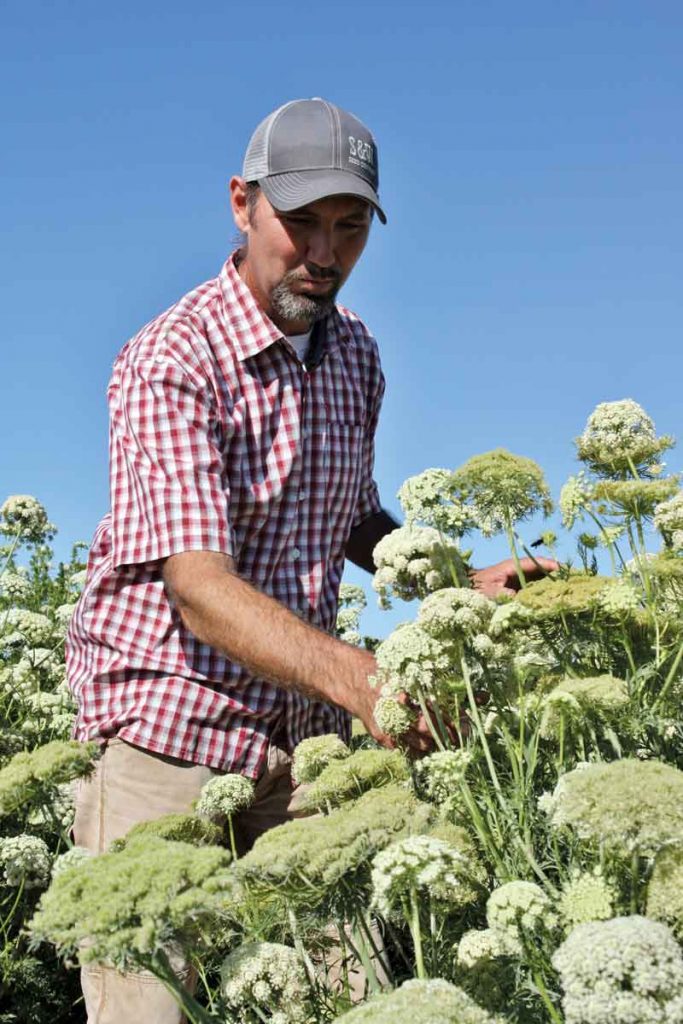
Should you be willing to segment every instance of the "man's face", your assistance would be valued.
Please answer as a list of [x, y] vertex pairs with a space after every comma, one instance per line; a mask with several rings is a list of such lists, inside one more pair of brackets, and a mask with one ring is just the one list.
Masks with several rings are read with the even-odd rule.
[[247, 237], [246, 255], [239, 267], [240, 273], [262, 309], [285, 334], [303, 333], [331, 310], [339, 290], [348, 277], [366, 244], [371, 222], [371, 207], [366, 201], [352, 196], [336, 196], [322, 199], [287, 213], [276, 211], [261, 191], [255, 207], [248, 211], [242, 179], [232, 178], [231, 195], [236, 225]]

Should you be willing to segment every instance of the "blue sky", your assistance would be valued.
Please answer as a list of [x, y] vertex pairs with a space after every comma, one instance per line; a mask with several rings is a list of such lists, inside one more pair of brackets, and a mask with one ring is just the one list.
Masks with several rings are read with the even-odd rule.
[[[89, 539], [108, 505], [106, 385], [116, 353], [129, 336], [195, 284], [216, 274], [235, 238], [225, 188], [259, 119], [291, 97], [323, 95], [366, 120], [379, 142], [382, 199], [390, 223], [374, 226], [370, 242], [342, 297], [364, 317], [380, 341], [388, 387], [377, 444], [377, 475], [386, 505], [396, 511], [395, 492], [406, 477], [428, 466], [456, 467], [472, 454], [500, 445], [540, 461], [555, 493], [575, 466], [572, 441], [597, 402], [632, 396], [646, 407], [662, 432], [681, 434], [681, 255], [683, 232], [681, 111], [683, 8], [676, 2], [454, 2], [410, 5], [358, 2], [300, 8], [270, 1], [250, 7], [211, 0], [192, 7], [173, 0], [102, 5], [5, 0], [0, 15], [0, 102], [3, 106], [0, 280], [3, 293], [0, 500], [12, 492], [39, 496], [59, 528], [57, 555], [66, 558], [71, 541]], [[496, 560], [503, 548], [474, 540], [477, 562]], [[371, 611], [364, 622], [369, 632], [385, 633], [391, 619]], [[680, 469], [683, 459], [674, 451], [669, 465]]]

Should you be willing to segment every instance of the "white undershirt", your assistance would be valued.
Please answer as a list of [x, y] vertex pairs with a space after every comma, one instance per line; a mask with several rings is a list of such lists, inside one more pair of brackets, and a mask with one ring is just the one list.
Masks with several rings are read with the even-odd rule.
[[305, 360], [305, 357], [308, 350], [312, 332], [312, 328], [307, 332], [302, 334], [286, 336], [287, 340], [294, 349], [302, 364]]

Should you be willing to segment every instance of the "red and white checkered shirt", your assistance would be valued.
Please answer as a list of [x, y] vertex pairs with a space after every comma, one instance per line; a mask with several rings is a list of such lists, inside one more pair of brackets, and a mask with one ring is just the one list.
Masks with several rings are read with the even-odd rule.
[[218, 277], [196, 288], [127, 343], [117, 358], [109, 386], [111, 511], [99, 522], [89, 555], [86, 584], [70, 624], [67, 640], [67, 676], [79, 706], [74, 736], [81, 740], [117, 737], [149, 750], [257, 778], [263, 769], [269, 737], [277, 731], [290, 750], [304, 737], [331, 732], [349, 735], [347, 712], [260, 680], [188, 631], [164, 591], [160, 559], [185, 550], [212, 550], [232, 555], [241, 575], [310, 622], [330, 631], [334, 626], [346, 543], [352, 528], [381, 508], [373, 477], [374, 437], [384, 386], [376, 343], [355, 314], [339, 307], [314, 329], [311, 351], [304, 367], [279, 330], [260, 310], [236, 270], [233, 253]]

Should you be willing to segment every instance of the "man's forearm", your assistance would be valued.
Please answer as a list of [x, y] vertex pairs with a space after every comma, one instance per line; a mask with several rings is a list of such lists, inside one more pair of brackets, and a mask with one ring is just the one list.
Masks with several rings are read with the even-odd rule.
[[351, 534], [346, 547], [346, 555], [353, 563], [371, 573], [375, 573], [375, 567], [372, 555], [375, 545], [386, 535], [401, 526], [388, 512], [382, 509], [379, 513], [372, 515], [363, 521]]
[[199, 640], [216, 648], [257, 676], [270, 680], [282, 686], [338, 705], [367, 721], [374, 705], [375, 695], [366, 678], [375, 672], [376, 664], [371, 654], [341, 642], [303, 621], [277, 601], [257, 590], [252, 585], [224, 567], [222, 556], [208, 553], [192, 553], [191, 572], [185, 567], [181, 576], [175, 571], [174, 560], [186, 556], [171, 556], [164, 569], [164, 580], [185, 625]]

